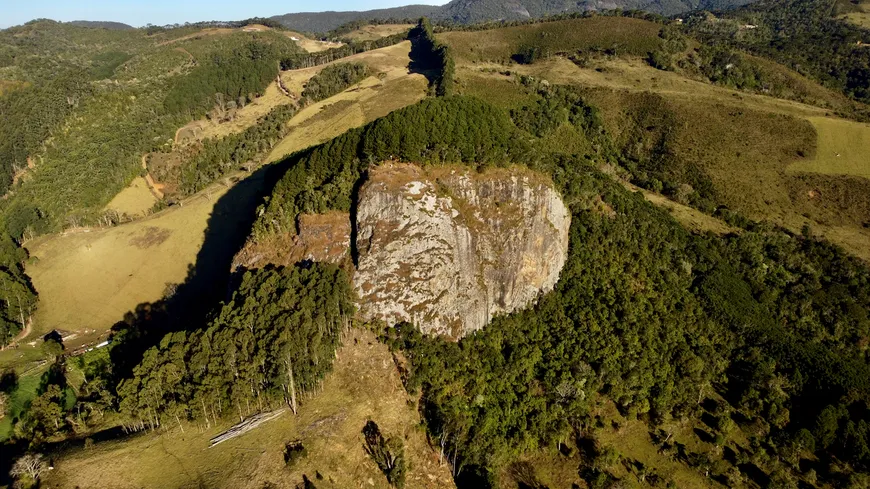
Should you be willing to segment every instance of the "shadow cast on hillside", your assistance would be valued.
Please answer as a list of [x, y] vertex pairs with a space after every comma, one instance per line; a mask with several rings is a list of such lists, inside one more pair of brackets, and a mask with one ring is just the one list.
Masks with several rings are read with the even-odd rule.
[[231, 268], [233, 257], [243, 246], [256, 219], [256, 209], [270, 193], [279, 179], [296, 159], [290, 156], [277, 163], [259, 168], [233, 186], [216, 201], [207, 223], [203, 244], [183, 283], [179, 284], [169, 295], [157, 301], [140, 304], [112, 327], [110, 354], [113, 366], [113, 382], [131, 376], [134, 367], [140, 362], [145, 351], [158, 344], [165, 334], [178, 331], [191, 331], [205, 326], [209, 313], [222, 301], [227, 299], [233, 284]]

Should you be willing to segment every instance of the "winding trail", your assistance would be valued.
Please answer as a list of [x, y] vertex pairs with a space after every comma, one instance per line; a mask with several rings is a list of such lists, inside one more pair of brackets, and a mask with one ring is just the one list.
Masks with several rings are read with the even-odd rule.
[[28, 319], [25, 326], [9, 343], [9, 344], [3, 347], [0, 347], [0, 351], [15, 347], [20, 342], [27, 338], [32, 332], [32, 319]]

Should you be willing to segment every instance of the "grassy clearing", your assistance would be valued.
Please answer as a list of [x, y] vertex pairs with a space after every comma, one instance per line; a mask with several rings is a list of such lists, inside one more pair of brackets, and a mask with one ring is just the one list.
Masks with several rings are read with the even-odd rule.
[[18, 386], [10, 397], [8, 409], [5, 417], [0, 418], [0, 442], [6, 441], [12, 433], [13, 425], [13, 420], [19, 418], [29, 403], [36, 397], [42, 375], [47, 370], [47, 366], [43, 366], [26, 372], [20, 372]]
[[[596, 426], [589, 426], [585, 431], [595, 439], [601, 449], [614, 449], [619, 456], [620, 461], [601, 468], [623, 482], [619, 487], [665, 487], [717, 489], [726, 487], [711, 476], [705, 475], [705, 467], [693, 468], [670, 453], [664, 453], [661, 447], [652, 440], [649, 424], [637, 419], [628, 419], [620, 415], [611, 402], [604, 402], [595, 409], [595, 415], [600, 416], [601, 423]], [[576, 487], [587, 487], [587, 482], [582, 481], [578, 467], [588, 467], [590, 461], [584, 457], [589, 454], [577, 449], [570, 457], [559, 452], [555, 445], [529, 454], [519, 458], [520, 463], [502, 467], [500, 475], [504, 482], [501, 487], [518, 487], [507, 481], [512, 481], [520, 487], [544, 487], [552, 489], [570, 489]], [[669, 443], [683, 445], [688, 452], [709, 457], [712, 469], [721, 469], [729, 465], [722, 457], [721, 449], [706, 441], [701, 440], [695, 428], [709, 433], [710, 428], [704, 424], [673, 420], [659, 426], [670, 435]], [[743, 433], [738, 428], [729, 435], [727, 443], [731, 448], [748, 444]], [[631, 470], [631, 465], [639, 462], [648, 471], [645, 483], [639, 482], [637, 473]], [[743, 484], [736, 484], [728, 487], [756, 487], [748, 480]], [[653, 474], [660, 478], [658, 483], [653, 483]]]
[[636, 186], [620, 180], [619, 182], [629, 190], [641, 192], [646, 200], [666, 210], [679, 222], [685, 227], [693, 232], [704, 233], [708, 232], [720, 235], [739, 232], [739, 230], [718, 219], [689, 206], [678, 203], [662, 195]]
[[[770, 221], [798, 233], [804, 225], [809, 225], [813, 232], [843, 247], [854, 255], [870, 260], [870, 229], [866, 228], [868, 200], [865, 196], [867, 180], [846, 175], [815, 176], [793, 170], [815, 164], [817, 138], [815, 126], [810, 122], [818, 109], [780, 100], [727, 97], [687, 96], [683, 93], [649, 92], [596, 88], [587, 91], [590, 101], [601, 109], [605, 124], [618, 143], [637, 137], [651, 141], [667, 127], [670, 156], [668, 164], [672, 171], [693, 173], [690, 165], [697, 165], [712, 182], [717, 201], [752, 219]], [[638, 134], [638, 123], [645, 129]]]
[[[740, 108], [761, 110], [800, 117], [825, 116], [827, 111], [822, 108], [798, 102], [738, 91], [687, 78], [677, 73], [658, 70], [649, 66], [642, 58], [597, 59], [584, 69], [566, 59], [556, 58], [529, 65], [513, 65], [507, 68], [513, 73], [529, 75], [544, 79], [552, 83], [604, 88], [634, 92], [652, 92], [671, 99], [680, 99], [696, 103], [717, 103]], [[506, 77], [492, 72], [494, 67], [504, 70], [503, 66], [490, 63], [476, 65], [466, 64], [459, 69], [460, 77], [473, 73], [477, 75], [487, 72], [487, 76]]]
[[[642, 421], [622, 418], [610, 405], [605, 418], [617, 421], [620, 428], [604, 427], [598, 431], [598, 438], [604, 446], [612, 446], [623, 457], [639, 461], [647, 467], [653, 467], [658, 475], [674, 481], [678, 488], [720, 488], [724, 487], [702, 473], [661, 453], [650, 437], [648, 425]], [[709, 453], [713, 446], [699, 441], [693, 431], [693, 427], [685, 423], [672, 422], [665, 425], [664, 429], [673, 434], [673, 440], [684, 444], [693, 451], [701, 453]], [[611, 470], [620, 478], [627, 475], [624, 467], [618, 466]]]
[[[846, 21], [863, 28], [870, 29], [870, 2], [864, 1], [853, 3], [849, 6], [855, 11], [844, 14], [840, 18]], [[866, 38], [865, 42], [869, 40]]]
[[858, 26], [866, 29], [870, 29], [870, 12], [865, 11], [863, 12], [854, 12], [845, 14], [842, 18], [848, 22]]
[[366, 25], [343, 36], [342, 37], [356, 41], [370, 41], [404, 32], [414, 27], [414, 24], [384, 24], [382, 25]]
[[264, 116], [277, 106], [293, 103], [293, 100], [282, 93], [279, 89], [276, 82], [272, 82], [266, 89], [263, 95], [236, 112], [234, 119], [224, 123], [220, 123], [209, 121], [203, 128], [202, 138], [220, 138], [232, 134], [239, 133], [254, 125], [258, 119]]
[[658, 36], [661, 26], [651, 22], [637, 19], [617, 17], [593, 17], [584, 19], [575, 19], [482, 31], [460, 32], [450, 32], [439, 34], [438, 39], [451, 47], [458, 62], [483, 62], [487, 61], [508, 62], [522, 45], [538, 45], [545, 54], [561, 52], [572, 54], [577, 51], [614, 49], [618, 55], [629, 54], [644, 56], [659, 46], [660, 40]]
[[406, 41], [392, 46], [369, 51], [336, 60], [330, 63], [302, 69], [283, 71], [281, 76], [286, 88], [298, 96], [302, 93], [305, 85], [312, 77], [331, 64], [338, 64], [352, 62], [358, 62], [366, 64], [376, 74], [383, 73], [388, 80], [408, 73], [410, 42]]
[[535, 99], [531, 94], [510, 77], [483, 73], [470, 70], [462, 73], [457, 89], [460, 94], [474, 96], [498, 107], [508, 109], [519, 108], [530, 103]]
[[147, 183], [143, 177], [136, 177], [127, 188], [123, 190], [110, 201], [106, 208], [130, 216], [144, 216], [153, 207], [157, 200], [149, 188]]
[[[91, 450], [77, 449], [60, 456], [46, 481], [46, 486], [64, 488], [100, 486], [105, 489], [151, 487], [175, 488], [192, 487], [259, 489], [270, 483], [277, 487], [295, 487], [306, 474], [318, 487], [331, 488], [369, 487], [388, 488], [387, 480], [364, 451], [361, 431], [367, 420], [373, 419], [388, 436], [403, 436], [410, 468], [406, 484], [408, 488], [435, 488], [454, 487], [448, 467], [439, 463], [438, 454], [429, 447], [420, 428], [416, 404], [403, 390], [398, 372], [386, 347], [378, 343], [371, 333], [357, 330], [352, 332], [339, 352], [333, 373], [326, 378], [321, 391], [301, 405], [298, 416], [288, 412], [254, 430], [207, 450], [209, 438], [233, 424], [234, 420], [227, 420], [222, 426], [205, 429], [201, 426], [187, 425], [183, 434], [176, 425], [158, 434], [148, 433], [128, 440], [97, 443]], [[285, 467], [282, 455], [283, 444], [292, 440], [301, 440], [309, 454], [292, 467]], [[315, 479], [318, 472], [323, 480]]]
[[834, 175], [852, 175], [870, 178], [870, 125], [846, 120], [820, 117], [813, 117], [808, 119], [812, 124], [818, 135], [818, 145], [815, 158], [799, 161], [788, 167], [790, 171], [801, 172], [810, 172]]
[[156, 45], [161, 46], [176, 43], [182, 41], [203, 39], [213, 36], [219, 36], [241, 32], [262, 32], [271, 31], [271, 28], [260, 24], [252, 24], [239, 28], [207, 28], [199, 30], [190, 34], [179, 37], [162, 42]]
[[168, 283], [183, 283], [202, 245], [207, 224], [215, 202], [227, 189], [219, 184], [210, 191], [188, 199], [183, 206], [174, 207], [145, 219], [111, 228], [88, 230], [44, 237], [26, 245], [32, 257], [26, 269], [40, 295], [40, 303], [34, 318], [32, 337], [38, 337], [53, 329], [59, 329], [77, 334], [75, 338], [66, 342], [68, 348], [92, 342], [104, 336], [109, 328], [140, 303], [157, 300], [162, 297]]
[[220, 123], [214, 120], [204, 118], [192, 121], [176, 131], [175, 143], [179, 143], [182, 138], [186, 138], [193, 134], [197, 135], [193, 139], [221, 138], [242, 132], [257, 123], [258, 119], [264, 116], [277, 106], [294, 103], [293, 99], [283, 94], [278, 87], [277, 81], [268, 85], [262, 96], [254, 100], [244, 107], [236, 111], [234, 118], [230, 121]]
[[1, 96], [14, 90], [27, 86], [27, 83], [14, 80], [0, 80], [0, 96]]
[[33, 336], [30, 343], [22, 343], [15, 347], [0, 350], [0, 368], [11, 367], [18, 371], [35, 366], [41, 361], [45, 359], [45, 354], [40, 348], [42, 341], [35, 341]]
[[297, 45], [308, 53], [312, 53], [321, 52], [333, 48], [342, 46], [344, 43], [337, 42], [314, 40], [300, 33], [293, 31], [286, 31], [285, 35], [295, 40]]

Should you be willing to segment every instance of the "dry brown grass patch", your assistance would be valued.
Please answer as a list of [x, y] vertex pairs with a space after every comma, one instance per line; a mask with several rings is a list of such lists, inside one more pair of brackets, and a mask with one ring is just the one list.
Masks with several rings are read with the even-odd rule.
[[345, 38], [351, 39], [355, 41], [370, 41], [404, 32], [414, 27], [414, 24], [384, 24], [380, 25], [366, 25], [343, 36]]

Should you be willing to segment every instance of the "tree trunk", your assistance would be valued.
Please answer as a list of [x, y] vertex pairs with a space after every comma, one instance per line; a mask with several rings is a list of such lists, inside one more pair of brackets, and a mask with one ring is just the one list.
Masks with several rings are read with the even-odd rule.
[[295, 381], [292, 366], [292, 364], [288, 356], [287, 362], [288, 374], [289, 378], [290, 396], [290, 406], [294, 414], [297, 414], [297, 401], [296, 396]]
[[206, 410], [205, 404], [204, 403], [204, 399], [201, 398], [201, 402], [203, 411], [207, 426], [207, 428], [210, 428], [210, 423], [208, 417], [208, 413]]

